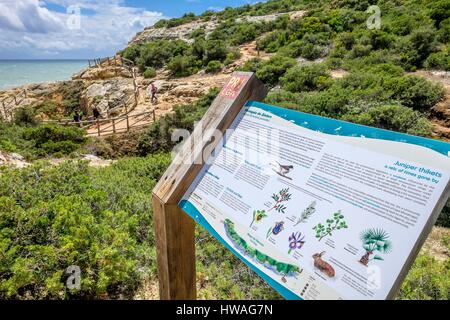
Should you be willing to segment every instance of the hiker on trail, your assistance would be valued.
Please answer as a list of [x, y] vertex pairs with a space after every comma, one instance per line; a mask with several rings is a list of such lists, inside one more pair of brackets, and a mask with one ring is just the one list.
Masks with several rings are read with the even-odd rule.
[[157, 91], [157, 87], [152, 83], [148, 88], [149, 92], [151, 95], [151, 102], [154, 103], [152, 104], [157, 103], [157, 96], [156, 98]]
[[97, 107], [94, 107], [93, 110], [93, 115], [95, 120], [98, 120], [100, 117], [100, 113]]
[[79, 126], [80, 125], [81, 117], [78, 111], [75, 111], [75, 113], [73, 119], [75, 123]]
[[96, 106], [95, 106], [92, 111], [93, 111], [93, 116], [96, 121], [96, 128], [99, 128], [100, 124], [99, 125], [100, 112]]

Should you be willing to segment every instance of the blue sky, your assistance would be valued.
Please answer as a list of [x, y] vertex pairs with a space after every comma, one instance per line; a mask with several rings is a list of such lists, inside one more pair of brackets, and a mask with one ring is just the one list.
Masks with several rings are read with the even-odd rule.
[[254, 0], [107, 0], [0, 0], [0, 59], [84, 59], [111, 55], [123, 48], [135, 33], [163, 18], [179, 17], [187, 12], [201, 13], [207, 10], [220, 10], [228, 6], [234, 7], [259, 2]]

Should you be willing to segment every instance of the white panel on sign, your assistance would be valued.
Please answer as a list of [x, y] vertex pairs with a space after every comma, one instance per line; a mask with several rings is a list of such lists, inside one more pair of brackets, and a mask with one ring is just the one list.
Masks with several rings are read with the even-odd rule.
[[[421, 245], [448, 197], [450, 165], [448, 155], [450, 144], [446, 143], [324, 118], [249, 101], [235, 119], [222, 144], [216, 147], [211, 158], [198, 175], [179, 204], [181, 208], [209, 231], [286, 298], [315, 299], [384, 299], [393, 297]], [[227, 94], [233, 95], [231, 88]]]

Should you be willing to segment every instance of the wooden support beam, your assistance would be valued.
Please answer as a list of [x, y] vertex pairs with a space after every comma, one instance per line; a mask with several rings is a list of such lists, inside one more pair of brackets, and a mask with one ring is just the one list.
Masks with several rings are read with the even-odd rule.
[[[195, 248], [194, 236], [195, 222], [179, 208], [178, 204], [182, 197], [189, 187], [207, 159], [202, 158], [206, 147], [211, 151], [220, 140], [214, 138], [214, 129], [224, 133], [231, 124], [247, 100], [262, 100], [267, 95], [267, 89], [256, 77], [253, 73], [245, 72], [235, 72], [214, 101], [202, 119], [197, 125], [189, 138], [184, 144], [172, 163], [157, 184], [153, 191], [153, 216], [157, 247], [159, 284], [160, 298], [165, 300], [172, 299], [196, 299]], [[200, 146], [194, 146], [194, 142], [203, 141]]]

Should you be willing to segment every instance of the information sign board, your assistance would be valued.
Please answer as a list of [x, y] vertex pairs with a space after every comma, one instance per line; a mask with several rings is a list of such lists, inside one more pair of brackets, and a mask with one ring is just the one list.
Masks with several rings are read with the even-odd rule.
[[[180, 207], [284, 296], [291, 299], [392, 299], [449, 196], [450, 160], [450, 144], [438, 141], [344, 122], [250, 101], [242, 109], [179, 203]], [[240, 83], [232, 83], [221, 92], [231, 99]]]

